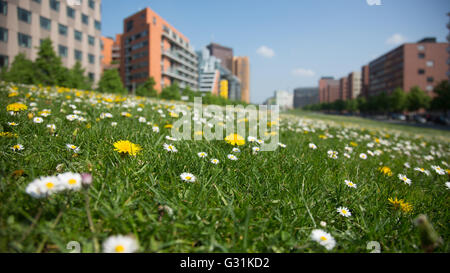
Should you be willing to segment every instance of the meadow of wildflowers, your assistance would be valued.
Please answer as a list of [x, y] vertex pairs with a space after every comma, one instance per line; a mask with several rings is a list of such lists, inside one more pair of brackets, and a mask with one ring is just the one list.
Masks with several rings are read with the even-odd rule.
[[[349, 121], [337, 121], [282, 113], [279, 120], [269, 125], [278, 129], [279, 143], [274, 151], [260, 151], [261, 136], [226, 135], [220, 140], [181, 140], [172, 136], [171, 129], [180, 116], [174, 111], [180, 102], [152, 100], [133, 96], [128, 97], [55, 87], [27, 86], [0, 83], [0, 172], [0, 252], [69, 252], [68, 242], [78, 242], [82, 252], [369, 252], [368, 243], [374, 241], [380, 244], [382, 252], [422, 252], [420, 234], [413, 221], [420, 214], [425, 214], [442, 240], [432, 251], [449, 252], [450, 135], [444, 132], [422, 129], [414, 129], [391, 125], [387, 128]], [[193, 115], [193, 121], [208, 126], [208, 118], [197, 118]], [[203, 135], [193, 131], [192, 135]]]

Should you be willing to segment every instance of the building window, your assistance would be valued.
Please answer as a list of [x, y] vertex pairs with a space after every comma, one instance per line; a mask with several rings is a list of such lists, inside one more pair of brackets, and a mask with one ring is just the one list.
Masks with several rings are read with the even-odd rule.
[[89, 21], [89, 17], [87, 15], [83, 14], [82, 15], [82, 22], [87, 25], [88, 25]]
[[67, 26], [60, 24], [59, 25], [59, 34], [62, 35], [67, 36]]
[[88, 41], [89, 45], [95, 45], [95, 37], [89, 35], [88, 37]]
[[418, 74], [423, 75], [421, 74], [425, 74], [425, 70], [423, 69], [419, 69], [418, 72]]
[[430, 92], [433, 91], [433, 86], [432, 85], [428, 85], [426, 88], [426, 90]]
[[95, 20], [95, 27], [97, 30], [101, 30], [101, 25], [100, 21]]
[[60, 7], [60, 1], [54, 0], [50, 0], [50, 8], [54, 10], [55, 11], [59, 11]]
[[75, 60], [80, 61], [81, 63], [82, 59], [82, 52], [78, 50], [76, 50], [74, 51], [75, 55]]
[[8, 30], [4, 28], [0, 27], [0, 41], [4, 42], [8, 42]]
[[0, 55], [0, 67], [7, 67], [9, 64], [9, 57], [5, 55]]
[[67, 57], [68, 53], [68, 50], [66, 46], [59, 45], [58, 49], [59, 55], [59, 56], [63, 57]]
[[419, 59], [421, 59], [425, 58], [425, 54], [423, 53], [419, 53], [418, 56]]
[[127, 22], [126, 25], [126, 32], [129, 32], [133, 27], [133, 20], [131, 20]]
[[417, 48], [419, 51], [424, 51], [425, 49], [424, 45], [418, 45]]
[[0, 1], [0, 13], [6, 16], [7, 14], [7, 2], [5, 1]]
[[432, 77], [427, 77], [427, 82], [431, 83], [434, 82], [434, 78]]
[[434, 61], [427, 61], [426, 63], [427, 67], [433, 67], [434, 65]]
[[18, 12], [18, 18], [19, 20], [27, 23], [31, 23], [31, 12], [26, 10], [19, 7], [17, 8]]
[[32, 43], [32, 39], [31, 36], [20, 33], [18, 33], [18, 42], [19, 46], [29, 48], [31, 48]]
[[34, 0], [32, 1], [40, 4], [41, 2], [41, 0]]
[[89, 6], [91, 9], [95, 9], [95, 1], [93, 0], [89, 0]]
[[153, 24], [156, 25], [156, 17], [153, 17]]
[[76, 40], [81, 41], [82, 41], [82, 33], [80, 31], [74, 30], [74, 36]]
[[95, 76], [94, 73], [89, 72], [88, 75], [89, 79], [92, 81], [94, 81]]
[[101, 50], [104, 50], [104, 44], [102, 40], [100, 40], [100, 44]]
[[93, 54], [89, 54], [88, 56], [89, 62], [90, 64], [94, 64], [95, 62], [95, 56]]
[[69, 7], [67, 7], [67, 16], [71, 18], [75, 19], [75, 10], [73, 8]]
[[41, 16], [40, 19], [40, 24], [41, 28], [48, 30], [52, 29], [51, 28], [51, 20]]

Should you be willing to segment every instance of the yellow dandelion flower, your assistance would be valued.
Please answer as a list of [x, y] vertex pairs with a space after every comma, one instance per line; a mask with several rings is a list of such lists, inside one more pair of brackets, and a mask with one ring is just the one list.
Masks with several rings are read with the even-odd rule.
[[385, 166], [378, 168], [379, 171], [385, 175], [392, 176], [392, 172], [390, 168], [386, 166]]
[[166, 128], [171, 128], [174, 126], [171, 124], [167, 124], [163, 127]]
[[118, 141], [113, 144], [115, 148], [114, 150], [120, 153], [127, 154], [134, 156], [137, 156], [135, 155], [143, 149], [137, 144], [135, 144], [127, 140], [121, 140], [119, 141]]
[[8, 94], [8, 97], [14, 97], [19, 95], [19, 93], [17, 92], [12, 92]]
[[404, 202], [399, 206], [401, 206], [401, 210], [406, 213], [410, 213], [413, 209], [413, 207], [410, 203], [406, 202]]
[[350, 142], [350, 145], [354, 147], [358, 146], [359, 145], [355, 142]]
[[226, 142], [232, 145], [236, 145], [240, 146], [245, 144], [245, 139], [241, 136], [237, 134], [229, 134], [225, 139]]
[[14, 103], [7, 105], [7, 111], [12, 111], [17, 112], [22, 111], [27, 109], [27, 106], [21, 103], [17, 102], [15, 103]]

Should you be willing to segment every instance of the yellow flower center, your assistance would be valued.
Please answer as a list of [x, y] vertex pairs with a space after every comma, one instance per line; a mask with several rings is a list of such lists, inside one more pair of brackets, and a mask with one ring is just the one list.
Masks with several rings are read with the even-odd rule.
[[347, 214], [347, 211], [346, 210], [342, 210], [343, 215], [344, 214]]
[[76, 146], [75, 145], [71, 145], [72, 150], [73, 149], [76, 149]]
[[125, 251], [125, 249], [123, 245], [117, 245], [115, 248], [115, 252], [121, 253]]
[[187, 175], [186, 180], [191, 180], [191, 178], [192, 177], [188, 176]]
[[72, 178], [73, 179], [69, 179], [68, 183], [71, 185], [77, 184], [76, 183], [77, 181], [76, 180]]
[[328, 239], [324, 236], [322, 236], [319, 238], [323, 241], [326, 241]]
[[47, 184], [46, 182], [46, 186], [48, 189], [52, 189], [54, 187], [54, 183], [50, 182], [48, 182]]
[[353, 183], [349, 182], [349, 186], [353, 186]]

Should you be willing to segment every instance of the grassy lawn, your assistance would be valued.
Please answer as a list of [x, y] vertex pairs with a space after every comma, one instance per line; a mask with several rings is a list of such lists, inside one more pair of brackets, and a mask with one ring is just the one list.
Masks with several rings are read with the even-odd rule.
[[[58, 88], [16, 87], [2, 85], [0, 89], [0, 131], [12, 133], [0, 135], [0, 252], [69, 252], [66, 245], [73, 240], [79, 242], [82, 252], [102, 251], [102, 244], [111, 236], [120, 234], [133, 236], [139, 243], [138, 252], [367, 252], [367, 244], [371, 241], [379, 242], [382, 252], [422, 252], [419, 231], [413, 220], [420, 214], [425, 214], [444, 241], [434, 251], [449, 252], [449, 190], [446, 186], [450, 161], [450, 145], [448, 132], [392, 125], [354, 118], [313, 115], [281, 115], [279, 136], [281, 144], [275, 151], [253, 153], [251, 148], [259, 146], [246, 140], [244, 145], [238, 146], [241, 152], [232, 152], [233, 146], [223, 140], [203, 141], [169, 140], [170, 129], [165, 127], [178, 119], [170, 113], [172, 103], [133, 97], [124, 98], [103, 94]], [[27, 186], [40, 177], [57, 175], [65, 172], [92, 173], [92, 185], [78, 190], [64, 190], [37, 199], [26, 192]], [[127, 139], [143, 148], [134, 156], [115, 151], [114, 142]], [[337, 242], [329, 250], [310, 237], [315, 228], [327, 232]], [[21, 101], [28, 108], [12, 116], [7, 110], [7, 105]], [[194, 174], [195, 182], [184, 182], [180, 176], [184, 172]], [[174, 145], [179, 152], [169, 152], [162, 147], [165, 143]], [[352, 216], [344, 216], [336, 210], [341, 207], [346, 207]], [[404, 199], [402, 206], [392, 204], [388, 198]], [[440, 166], [445, 174], [439, 175], [431, 166]], [[399, 179], [399, 173], [411, 180], [410, 185]], [[12, 150], [15, 144], [23, 144], [23, 150]], [[430, 175], [414, 170], [416, 166], [428, 171]], [[346, 185], [345, 180], [353, 181], [357, 188]], [[337, 158], [331, 158], [329, 151], [337, 151]], [[229, 160], [228, 154], [234, 154], [239, 160]], [[207, 158], [198, 157], [199, 152], [207, 152]], [[42, 117], [42, 123], [35, 123], [35, 117]], [[210, 162], [214, 157], [220, 161], [217, 165]], [[314, 143], [318, 149], [312, 149], [309, 143]], [[73, 113], [80, 117], [71, 121]]]

